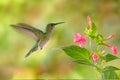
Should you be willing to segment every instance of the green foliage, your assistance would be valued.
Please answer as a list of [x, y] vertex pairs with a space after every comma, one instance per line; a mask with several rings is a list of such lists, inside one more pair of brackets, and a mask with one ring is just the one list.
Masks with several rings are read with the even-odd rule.
[[79, 47], [80, 46], [73, 45], [71, 46], [64, 47], [62, 48], [66, 53], [66, 54], [75, 59], [74, 62], [76, 62], [80, 64], [91, 65], [93, 64], [90, 62], [90, 53], [87, 49]]
[[[108, 54], [104, 55], [101, 50], [100, 51], [97, 47], [99, 46], [103, 46], [104, 48], [105, 41], [105, 37], [104, 39], [103, 35], [99, 34], [97, 30], [96, 26], [93, 22], [92, 24], [92, 27], [90, 27], [90, 25], [85, 29], [85, 33], [90, 39], [91, 37], [90, 42], [90, 50], [91, 48], [90, 52], [88, 49], [73, 45], [71, 46], [64, 47], [62, 48], [68, 56], [72, 57], [74, 60], [74, 62], [76, 62], [80, 64], [88, 65], [96, 68], [99, 73], [100, 71], [103, 80], [110, 79], [119, 79], [115, 71], [118, 70], [120, 70], [120, 69], [112, 66], [107, 66], [104, 68], [100, 66], [103, 66], [102, 61], [106, 60], [104, 61], [109, 62], [114, 60], [119, 59], [118, 57], [111, 54]], [[95, 48], [94, 51], [92, 50], [91, 41], [92, 39], [97, 45], [96, 50]], [[79, 44], [83, 41], [81, 39], [81, 42], [79, 42], [79, 39], [80, 38], [83, 39], [81, 37], [78, 38], [76, 38], [74, 39], [80, 43]], [[89, 18], [88, 24], [89, 23], [91, 22]], [[112, 47], [108, 45], [105, 46], [108, 46], [110, 48]]]
[[61, 48], [66, 52], [66, 54], [75, 59], [78, 59], [89, 60], [90, 54], [90, 53], [86, 48], [82, 48], [78, 46], [74, 45], [65, 47]]
[[85, 31], [86, 34], [90, 37], [91, 37], [91, 39], [95, 41], [97, 45], [102, 45], [104, 42], [104, 38], [100, 33], [99, 35], [95, 24], [93, 22], [92, 24], [92, 28], [87, 27]]
[[97, 30], [96, 26], [93, 22], [92, 24], [92, 28], [87, 27], [85, 31], [85, 33], [93, 39], [97, 36], [98, 33]]
[[92, 66], [94, 65], [90, 62], [88, 61], [90, 60], [83, 59], [80, 59], [73, 61], [76, 62], [80, 64], [88, 65]]
[[108, 79], [106, 80], [111, 79], [119, 79], [119, 78], [116, 73], [115, 71], [118, 70], [120, 70], [120, 69], [117, 68], [112, 66], [108, 66], [104, 68], [103, 68], [102, 72], [102, 76], [103, 80], [104, 80]]
[[94, 42], [95, 41], [97, 45], [103, 45], [104, 41], [104, 39], [102, 35], [100, 34], [99, 34], [94, 38]]
[[103, 72], [102, 76], [103, 80], [114, 80], [119, 79], [119, 78], [116, 73], [115, 71], [106, 71], [104, 72]]
[[108, 55], [105, 55], [106, 62], [113, 61], [111, 60], [120, 59], [118, 57], [111, 54], [106, 54]]
[[120, 70], [120, 69], [113, 66], [107, 66], [104, 68], [103, 69], [102, 71], [104, 72], [105, 71], [111, 71]]

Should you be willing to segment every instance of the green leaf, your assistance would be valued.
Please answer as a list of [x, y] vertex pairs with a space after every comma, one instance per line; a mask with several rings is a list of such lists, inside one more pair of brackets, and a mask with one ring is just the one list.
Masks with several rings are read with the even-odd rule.
[[94, 40], [98, 45], [102, 45], [104, 43], [104, 39], [102, 35], [100, 34], [98, 34], [94, 39]]
[[107, 67], [103, 68], [102, 72], [102, 76], [103, 80], [110, 79], [119, 79], [119, 78], [116, 73], [115, 71], [118, 70], [120, 70], [120, 69], [113, 66], [105, 66]]
[[106, 71], [102, 72], [102, 80], [118, 80], [119, 78], [115, 71]]
[[93, 22], [92, 24], [92, 31], [91, 36], [96, 36], [97, 34], [97, 29], [95, 24]]
[[103, 68], [103, 71], [111, 71], [120, 70], [120, 69], [113, 66], [105, 66], [107, 67]]
[[96, 25], [93, 23], [92, 24], [92, 29], [91, 29], [87, 27], [85, 31], [86, 34], [92, 38], [95, 38], [96, 37], [98, 32], [97, 31]]
[[91, 64], [88, 60], [82, 59], [77, 60], [73, 61], [76, 62], [80, 64], [89, 65], [93, 66], [92, 63]]
[[117, 59], [118, 59], [118, 57], [111, 54], [107, 54], [105, 57], [106, 61], [107, 62]]
[[62, 49], [64, 50], [67, 55], [75, 59], [89, 59], [90, 55], [90, 53], [86, 48], [82, 48], [78, 46], [74, 45], [70, 46], [64, 47]]

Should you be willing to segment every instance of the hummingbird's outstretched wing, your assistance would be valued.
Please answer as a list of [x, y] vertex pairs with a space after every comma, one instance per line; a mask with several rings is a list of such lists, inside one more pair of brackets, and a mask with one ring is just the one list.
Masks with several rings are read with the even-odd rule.
[[39, 40], [42, 34], [43, 36], [44, 32], [40, 30], [29, 25], [24, 23], [19, 23], [15, 25], [10, 25], [13, 27], [27, 34], [28, 35], [32, 36], [35, 40]]
[[39, 41], [40, 40], [36, 41], [32, 48], [30, 50], [25, 56], [24, 58], [26, 59], [31, 53], [37, 50], [38, 50], [38, 43]]

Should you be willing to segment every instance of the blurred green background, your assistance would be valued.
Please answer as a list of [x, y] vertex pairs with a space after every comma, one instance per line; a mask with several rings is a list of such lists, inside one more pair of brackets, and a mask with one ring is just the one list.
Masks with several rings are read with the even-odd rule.
[[[87, 25], [87, 21], [86, 17], [89, 15], [94, 22], [97, 26], [100, 33], [104, 35], [106, 37], [112, 34], [115, 34], [115, 37], [109, 41], [107, 42], [111, 45], [116, 45], [120, 51], [120, 32], [120, 0], [0, 0], [0, 79], [3, 80], [10, 80], [23, 79], [34, 79], [32, 80], [39, 79], [98, 79], [99, 75], [96, 71], [96, 70], [91, 67], [78, 64], [72, 62], [72, 59], [63, 52], [60, 48], [62, 46], [70, 45], [74, 44], [73, 41], [73, 34], [75, 33], [79, 33], [84, 34], [84, 30]], [[66, 22], [64, 24], [58, 25], [55, 29], [50, 40], [45, 47], [41, 51], [39, 50], [35, 52], [25, 60], [24, 61], [24, 56], [30, 49], [34, 43], [35, 41], [31, 38], [10, 27], [11, 24], [15, 24], [21, 22], [29, 24], [44, 31], [46, 24], [52, 22], [60, 22], [62, 21]], [[116, 60], [108, 64], [108, 65], [112, 65], [117, 67], [120, 68], [120, 60]], [[118, 74], [120, 78], [120, 73], [118, 70]], [[108, 51], [110, 51], [109, 48]]]

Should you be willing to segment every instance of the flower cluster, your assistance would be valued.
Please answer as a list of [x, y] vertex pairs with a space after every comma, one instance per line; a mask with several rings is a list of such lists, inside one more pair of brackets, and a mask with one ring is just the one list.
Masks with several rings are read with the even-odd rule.
[[[80, 47], [83, 47], [87, 42], [86, 37], [85, 36], [78, 33], [76, 34], [74, 34], [74, 42], [78, 44], [79, 44]], [[103, 42], [101, 39], [101, 43], [102, 45], [107, 47], [111, 49], [114, 55], [117, 55], [118, 54], [118, 50], [116, 46], [111, 46], [105, 43], [105, 41], [109, 40], [115, 36], [113, 34], [109, 36], [105, 39], [104, 40]], [[92, 22], [90, 16], [87, 16], [88, 26], [88, 31], [91, 30], [91, 33], [88, 34], [93, 34], [92, 33], [92, 25], [93, 27]], [[99, 58], [99, 57], [98, 53], [92, 52], [91, 51], [92, 55], [92, 58], [94, 62], [98, 62]], [[93, 39], [95, 36], [92, 36]], [[95, 38], [94, 40], [96, 40]], [[92, 35], [90, 35], [90, 36], [91, 36]]]
[[[120, 70], [120, 69], [111, 65], [110, 66], [105, 64], [105, 63], [110, 62], [117, 59], [120, 59], [120, 58], [116, 56], [118, 54], [118, 50], [116, 46], [112, 46], [106, 43], [108, 42], [105, 42], [113, 38], [115, 35], [113, 34], [107, 37], [107, 38], [103, 36], [103, 35], [99, 33], [96, 26], [91, 20], [90, 16], [87, 16], [88, 25], [85, 29], [85, 35], [77, 33], [73, 35], [74, 37], [74, 43], [76, 43], [79, 45], [74, 45], [62, 47], [62, 48], [67, 55], [74, 59], [74, 63], [75, 62], [79, 64], [90, 66], [96, 68], [96, 69], [101, 75], [101, 79], [104, 80], [111, 80], [109, 79], [115, 80], [119, 80], [119, 77], [117, 75], [116, 70]], [[108, 47], [106, 48], [110, 49], [113, 54], [107, 52], [104, 47]], [[84, 45], [88, 43], [89, 44], [88, 46], [88, 50], [87, 47], [86, 49]], [[96, 44], [93, 48], [92, 43]]]

